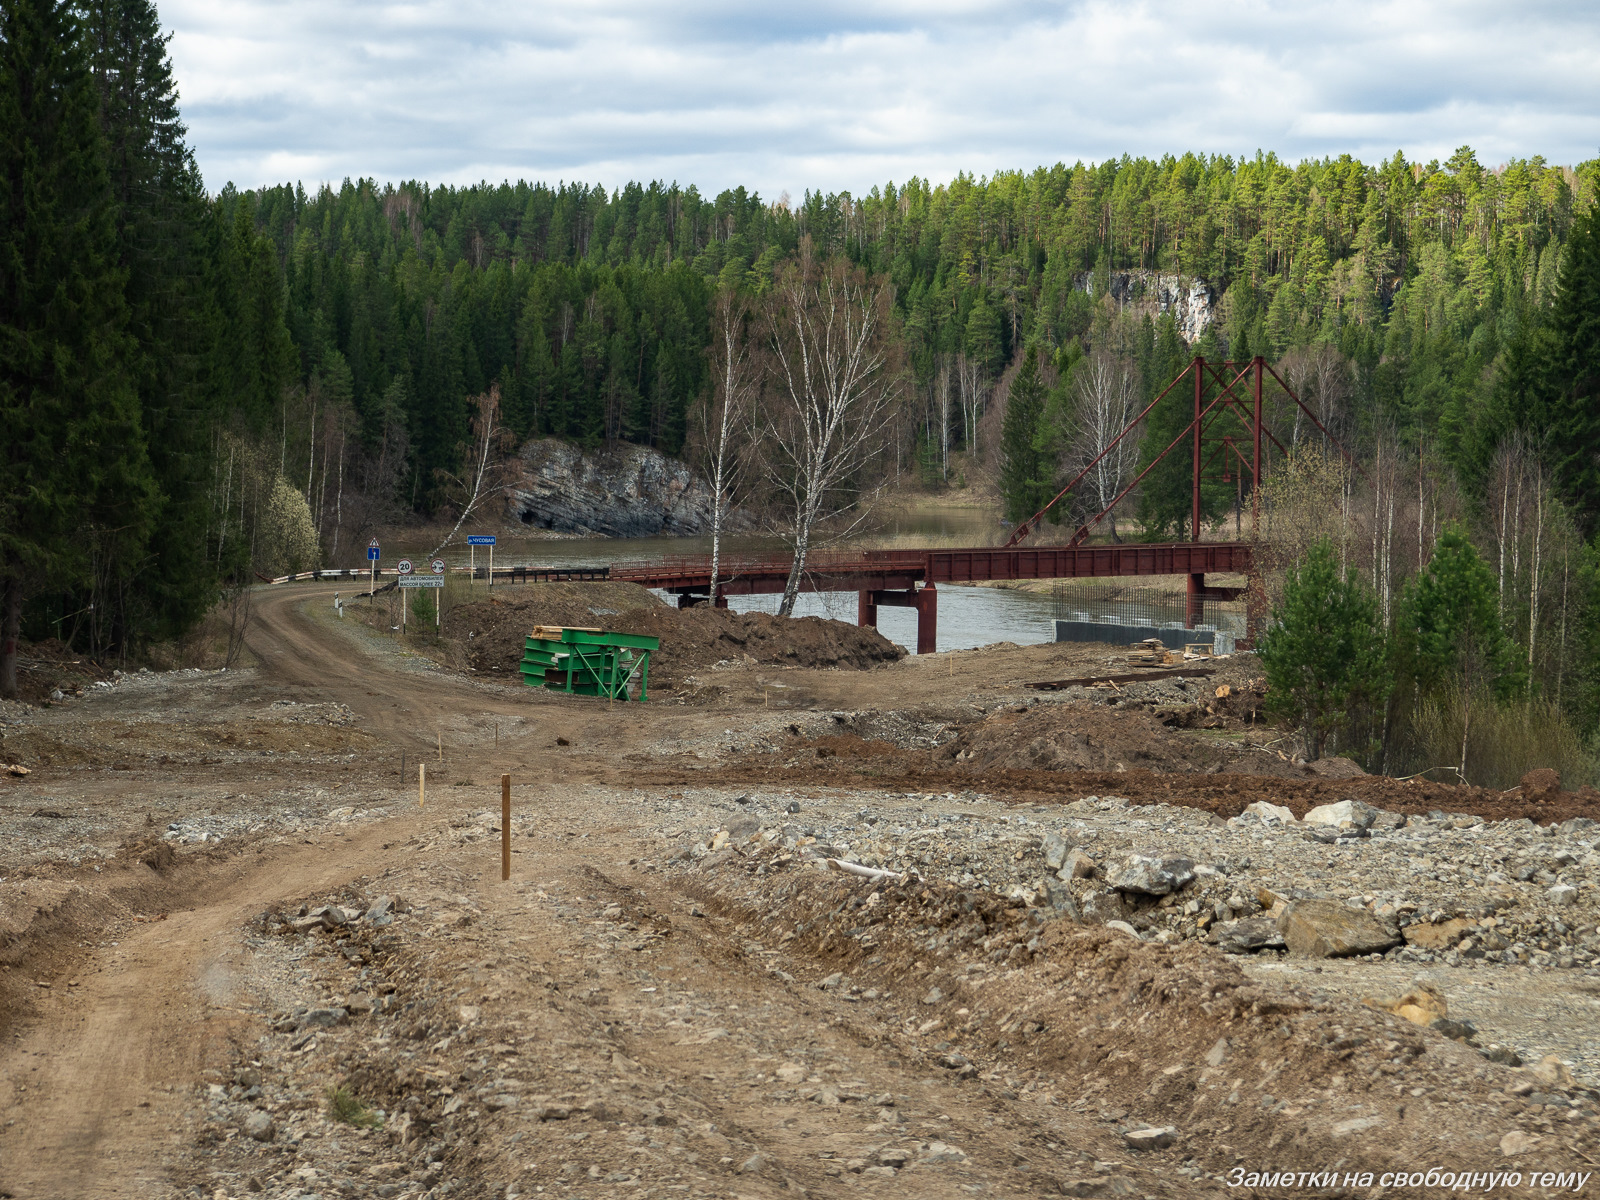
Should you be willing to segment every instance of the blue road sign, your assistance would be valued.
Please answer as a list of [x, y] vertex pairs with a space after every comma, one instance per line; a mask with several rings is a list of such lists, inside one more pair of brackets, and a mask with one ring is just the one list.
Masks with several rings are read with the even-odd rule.
[[378, 561], [380, 557], [380, 549], [376, 546], [369, 546], [367, 552], [367, 557], [369, 561]]
[[496, 544], [496, 535], [469, 535], [468, 541], [469, 545], [479, 545], [492, 546]]

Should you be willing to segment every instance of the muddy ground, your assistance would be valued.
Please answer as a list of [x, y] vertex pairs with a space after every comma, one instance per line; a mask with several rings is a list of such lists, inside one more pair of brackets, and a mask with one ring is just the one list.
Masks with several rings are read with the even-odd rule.
[[[680, 657], [651, 704], [606, 705], [506, 685], [521, 621], [559, 606], [510, 595], [457, 656], [336, 618], [319, 587], [262, 589], [242, 670], [105, 675], [39, 667], [39, 704], [0, 707], [0, 757], [31, 772], [0, 777], [0, 1190], [11, 1197], [836, 1196], [1433, 1194], [1380, 1182], [1391, 1172], [1520, 1173], [1517, 1191], [1569, 1194], [1600, 1157], [1600, 958], [1591, 793], [1508, 794], [1366, 777], [1343, 759], [1307, 768], [1261, 715], [1260, 675], [1247, 655], [1135, 682], [1111, 647], [1011, 647], [900, 659], [844, 626], [786, 633], [708, 613], [652, 613]], [[1227, 953], [1215, 929], [1325, 898], [1391, 923], [1395, 944], [1359, 959]], [[1348, 798], [1389, 813], [1361, 837], [1243, 813], [1257, 799], [1293, 812]], [[1362, 1003], [1403, 993], [1419, 976], [1477, 1031], [1464, 1041]], [[1134, 855], [1182, 855], [1208, 872], [1160, 897], [1108, 885]], [[576, 591], [557, 620], [621, 616], [616, 596]], [[511, 880], [500, 881], [500, 775], [512, 777]], [[1263, 1185], [1283, 1171], [1338, 1175], [1328, 1184]], [[891, 874], [842, 875], [829, 859]], [[1055, 869], [1069, 844], [1086, 866]]]

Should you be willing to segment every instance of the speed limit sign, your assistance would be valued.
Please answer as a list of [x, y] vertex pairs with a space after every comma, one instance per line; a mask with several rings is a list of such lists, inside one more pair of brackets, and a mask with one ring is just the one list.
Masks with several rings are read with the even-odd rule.
[[414, 567], [410, 559], [401, 559], [397, 564], [396, 568], [398, 573], [402, 575], [406, 575], [412, 573]]

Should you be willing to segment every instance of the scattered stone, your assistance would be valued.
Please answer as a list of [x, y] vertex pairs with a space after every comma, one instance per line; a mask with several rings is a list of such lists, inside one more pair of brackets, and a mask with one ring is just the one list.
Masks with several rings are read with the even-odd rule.
[[1227, 954], [1247, 954], [1265, 950], [1284, 950], [1286, 942], [1277, 922], [1269, 917], [1249, 917], [1223, 923], [1215, 927], [1216, 944]]
[[1135, 854], [1109, 865], [1105, 873], [1106, 882], [1117, 891], [1159, 896], [1183, 889], [1196, 878], [1192, 860], [1177, 856], [1161, 856], [1157, 857]]
[[1219, 1039], [1207, 1053], [1205, 1059], [1207, 1066], [1214, 1068], [1220, 1066], [1231, 1057], [1231, 1045], [1226, 1037]]
[[1068, 853], [1071, 848], [1059, 832], [1051, 831], [1044, 840], [1043, 849], [1046, 867], [1053, 871], [1058, 871], [1063, 867]]
[[1477, 1029], [1472, 1023], [1441, 1016], [1433, 1020], [1428, 1027], [1448, 1038], [1470, 1045], [1477, 1036]]
[[1402, 933], [1407, 944], [1429, 951], [1444, 951], [1452, 948], [1460, 942], [1468, 928], [1474, 923], [1460, 917], [1436, 924], [1429, 922], [1418, 922], [1403, 928]]
[[1292, 811], [1287, 807], [1276, 805], [1263, 801], [1256, 801], [1246, 806], [1244, 812], [1253, 814], [1262, 820], [1274, 820], [1286, 825], [1292, 825], [1297, 823]]
[[1379, 810], [1360, 801], [1345, 800], [1334, 803], [1317, 806], [1308, 811], [1302, 822], [1309, 826], [1324, 826], [1336, 828], [1352, 827], [1364, 830], [1370, 829], [1377, 817]]
[[1095, 891], [1085, 897], [1081, 909], [1083, 919], [1088, 922], [1104, 924], [1125, 919], [1128, 911], [1120, 893], [1113, 891]]
[[1330, 1132], [1335, 1137], [1344, 1137], [1354, 1135], [1385, 1124], [1385, 1118], [1374, 1116], [1347, 1119], [1332, 1126]]
[[1168, 1148], [1178, 1139], [1176, 1127], [1166, 1126], [1164, 1127], [1148, 1127], [1128, 1131], [1123, 1135], [1124, 1141], [1130, 1149], [1141, 1151]]
[[1513, 1129], [1505, 1134], [1501, 1139], [1499, 1144], [1501, 1152], [1504, 1156], [1510, 1157], [1526, 1153], [1539, 1144], [1542, 1140], [1539, 1136], [1520, 1130]]
[[275, 1122], [271, 1114], [261, 1110], [252, 1110], [244, 1119], [242, 1129], [246, 1136], [258, 1142], [269, 1142], [274, 1139], [276, 1132]]
[[1095, 860], [1080, 848], [1074, 848], [1066, 856], [1058, 872], [1058, 877], [1064, 882], [1076, 879], [1086, 879], [1092, 877], [1096, 869]]
[[1547, 1086], [1564, 1089], [1573, 1086], [1574, 1080], [1570, 1069], [1565, 1062], [1554, 1055], [1546, 1055], [1530, 1071], [1534, 1078]]
[[1578, 897], [1578, 891], [1573, 885], [1559, 884], [1549, 888], [1546, 892], [1546, 898], [1554, 906], [1566, 906], [1576, 904]]
[[1397, 998], [1367, 998], [1362, 1002], [1370, 1007], [1398, 1015], [1414, 1024], [1425, 1027], [1434, 1026], [1437, 1021], [1448, 1018], [1448, 1003], [1443, 994], [1431, 984], [1419, 981], [1413, 988]]
[[738, 1169], [741, 1174], [756, 1174], [761, 1172], [769, 1166], [769, 1159], [758, 1151], [741, 1163]]
[[1137, 940], [1142, 940], [1141, 935], [1131, 924], [1122, 920], [1113, 920], [1105, 922], [1105, 927], [1127, 935]]
[[945, 999], [945, 995], [940, 988], [936, 986], [930, 988], [926, 995], [922, 998], [921, 1003], [925, 1005], [934, 1005], [939, 1003]]
[[1301, 957], [1330, 958], [1384, 952], [1401, 940], [1368, 912], [1334, 900], [1311, 899], [1291, 902], [1284, 909], [1277, 924], [1290, 953]]
[[345, 1024], [348, 1019], [348, 1011], [341, 1007], [312, 1008], [301, 1016], [297, 1023], [297, 1030], [303, 1030], [338, 1026]]
[[919, 1156], [920, 1163], [932, 1165], [944, 1163], [957, 1163], [965, 1161], [967, 1156], [963, 1151], [954, 1146], [936, 1140], [929, 1143]]

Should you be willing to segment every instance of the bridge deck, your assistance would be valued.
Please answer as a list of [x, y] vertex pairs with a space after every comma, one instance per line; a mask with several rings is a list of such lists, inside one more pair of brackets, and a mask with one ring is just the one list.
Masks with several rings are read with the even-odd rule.
[[[813, 555], [808, 564], [807, 591], [907, 591], [921, 584], [968, 583], [1009, 580], [1252, 573], [1251, 547], [1245, 543], [1182, 543], [1069, 547], [894, 550]], [[684, 556], [649, 562], [614, 564], [609, 577], [684, 594], [709, 594], [711, 584], [709, 556]], [[722, 593], [730, 595], [781, 593], [791, 565], [787, 557], [743, 558], [729, 555], [721, 561]]]

